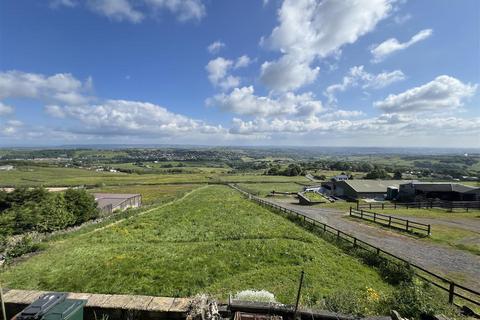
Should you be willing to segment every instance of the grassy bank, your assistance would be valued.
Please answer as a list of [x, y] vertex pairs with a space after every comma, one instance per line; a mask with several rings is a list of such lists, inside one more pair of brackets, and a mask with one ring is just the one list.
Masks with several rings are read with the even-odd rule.
[[81, 234], [49, 243], [47, 250], [19, 264], [9, 267], [2, 275], [2, 280], [9, 288], [41, 289], [46, 290], [145, 294], [169, 296], [185, 296], [205, 292], [225, 298], [228, 294], [247, 289], [265, 289], [274, 293], [280, 301], [290, 303], [294, 301], [299, 272], [303, 269], [307, 273], [303, 304], [315, 303], [323, 297], [344, 290], [363, 294], [368, 286], [383, 296], [391, 292], [391, 287], [382, 281], [378, 273], [343, 252], [338, 248], [309, 233], [287, 220], [242, 198], [238, 193], [225, 187], [211, 186], [196, 190], [185, 199], [97, 232]]

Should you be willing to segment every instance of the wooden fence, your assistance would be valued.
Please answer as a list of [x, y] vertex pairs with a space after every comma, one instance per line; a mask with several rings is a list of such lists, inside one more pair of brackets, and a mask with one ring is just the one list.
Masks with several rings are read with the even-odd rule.
[[358, 210], [354, 208], [350, 207], [349, 214], [353, 217], [359, 218], [393, 228], [399, 229], [403, 230], [407, 232], [418, 233], [426, 233], [427, 236], [431, 235], [431, 225], [421, 223], [406, 219], [401, 218], [368, 211], [362, 209]]
[[303, 219], [304, 222], [312, 226], [317, 230], [334, 236], [338, 240], [342, 240], [351, 244], [357, 248], [372, 252], [374, 252], [379, 255], [383, 254], [394, 261], [409, 264], [415, 271], [415, 276], [448, 293], [448, 302], [459, 307], [461, 306], [455, 302], [455, 298], [461, 299], [477, 306], [480, 306], [480, 292], [456, 283], [424, 268], [414, 264], [407, 260], [357, 238], [336, 228], [311, 218], [298, 211], [286, 208], [252, 195], [230, 183], [229, 186], [245, 195], [249, 199], [257, 203], [262, 206], [280, 211]]
[[362, 209], [388, 209], [407, 208], [405, 209], [414, 208], [436, 208], [447, 209], [451, 211], [453, 209], [464, 209], [468, 212], [469, 209], [480, 209], [480, 201], [420, 201], [416, 202], [403, 203], [401, 202], [385, 203], [371, 203], [361, 204], [357, 201], [357, 210]]

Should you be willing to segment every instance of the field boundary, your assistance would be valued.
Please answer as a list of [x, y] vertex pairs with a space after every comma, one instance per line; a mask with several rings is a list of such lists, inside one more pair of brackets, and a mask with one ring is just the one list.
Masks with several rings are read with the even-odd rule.
[[424, 208], [429, 209], [435, 208], [446, 209], [450, 211], [454, 209], [465, 209], [468, 213], [469, 209], [480, 209], [480, 201], [451, 201], [437, 200], [433, 201], [421, 201], [404, 203], [400, 202], [386, 203], [375, 203], [361, 204], [357, 202], [356, 210], [363, 209], [397, 209], [397, 207], [406, 208], [406, 209], [413, 208], [418, 208], [416, 209]]
[[426, 237], [431, 235], [431, 225], [429, 224], [420, 223], [415, 221], [397, 217], [364, 210], [362, 209], [358, 210], [350, 206], [349, 215], [352, 217], [361, 219], [376, 223], [390, 228], [397, 229], [416, 234], [422, 233], [426, 233]]
[[319, 231], [333, 235], [338, 240], [343, 240], [353, 245], [353, 247], [376, 253], [378, 255], [383, 254], [390, 258], [392, 258], [397, 262], [408, 264], [415, 270], [415, 276], [448, 293], [448, 303], [461, 307], [455, 302], [455, 298], [461, 299], [477, 306], [480, 306], [480, 292], [454, 282], [424, 268], [414, 264], [407, 260], [364, 241], [345, 232], [326, 224], [311, 218], [298, 211], [286, 208], [252, 195], [233, 184], [229, 184], [230, 187], [238, 191], [251, 200], [262, 206], [295, 216], [299, 218], [303, 218], [303, 221]]

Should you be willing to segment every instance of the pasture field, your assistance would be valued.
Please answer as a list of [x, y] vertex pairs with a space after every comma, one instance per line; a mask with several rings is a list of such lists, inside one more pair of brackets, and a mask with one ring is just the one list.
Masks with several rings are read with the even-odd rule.
[[257, 175], [253, 174], [236, 174], [208, 173], [204, 172], [188, 174], [184, 173], [175, 174], [153, 173], [138, 174], [99, 172], [92, 170], [72, 168], [31, 166], [23, 166], [11, 171], [4, 171], [0, 172], [0, 187], [21, 186], [70, 186], [87, 185], [91, 186], [100, 185], [120, 185], [143, 184], [157, 184], [190, 183], [225, 182], [299, 182], [308, 183], [308, 180], [302, 176], [294, 177]]
[[303, 190], [302, 185], [295, 183], [238, 183], [238, 187], [242, 189], [258, 196], [265, 197], [273, 191], [280, 192], [298, 192]]
[[229, 294], [248, 289], [264, 289], [274, 293], [279, 302], [294, 303], [300, 270], [305, 270], [306, 276], [302, 299], [303, 305], [314, 305], [324, 297], [338, 292], [365, 295], [369, 287], [381, 297], [391, 294], [393, 287], [385, 283], [378, 273], [333, 245], [310, 233], [288, 220], [243, 198], [239, 193], [225, 186], [204, 186], [197, 189], [180, 199], [119, 223], [86, 233], [74, 234], [49, 242], [46, 250], [23, 261], [7, 267], [0, 277], [5, 286], [11, 288], [102, 293], [127, 293], [162, 296], [189, 296], [199, 293], [208, 293], [224, 300]]
[[151, 205], [165, 203], [180, 197], [187, 192], [199, 187], [201, 185], [195, 184], [179, 184], [167, 185], [163, 184], [161, 185], [139, 185], [117, 186], [107, 186], [100, 188], [90, 189], [89, 192], [110, 193], [137, 193], [142, 195], [142, 205]]

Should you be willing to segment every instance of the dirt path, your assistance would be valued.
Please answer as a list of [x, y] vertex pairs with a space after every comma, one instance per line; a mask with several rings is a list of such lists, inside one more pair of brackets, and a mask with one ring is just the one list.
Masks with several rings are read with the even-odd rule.
[[369, 243], [410, 261], [415, 264], [440, 274], [457, 282], [473, 289], [480, 290], [480, 256], [438, 244], [425, 242], [414, 238], [391, 231], [382, 229], [348, 220], [343, 217], [347, 214], [342, 211], [334, 209], [324, 209], [316, 207], [301, 206], [289, 199], [264, 199], [270, 202], [290, 209], [294, 209], [301, 212], [311, 218], [339, 229]]

